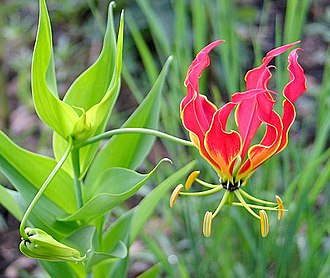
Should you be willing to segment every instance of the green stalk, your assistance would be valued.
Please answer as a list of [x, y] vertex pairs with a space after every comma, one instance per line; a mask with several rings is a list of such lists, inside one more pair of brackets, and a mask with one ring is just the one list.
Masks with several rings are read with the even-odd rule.
[[35, 196], [25, 212], [21, 222], [19, 230], [22, 237], [26, 240], [28, 240], [28, 236], [25, 232], [25, 228], [27, 220], [33, 209], [44, 192], [57, 173], [61, 168], [64, 163], [68, 157], [72, 149], [72, 143], [70, 142], [65, 152], [62, 157], [58, 162], [55, 167], [49, 175]]
[[99, 141], [104, 139], [108, 139], [112, 136], [114, 135], [127, 134], [133, 133], [151, 135], [161, 138], [167, 139], [169, 140], [183, 145], [191, 147], [195, 145], [192, 142], [167, 134], [163, 132], [151, 129], [143, 128], [118, 128], [120, 129], [116, 129], [108, 131], [90, 138], [75, 145], [75, 148], [80, 148], [90, 144], [92, 144]]
[[80, 165], [79, 152], [79, 148], [73, 148], [72, 151], [71, 155], [73, 168], [74, 178], [75, 191], [76, 195], [77, 204], [78, 208], [81, 208], [83, 206], [82, 187], [81, 181], [80, 178]]

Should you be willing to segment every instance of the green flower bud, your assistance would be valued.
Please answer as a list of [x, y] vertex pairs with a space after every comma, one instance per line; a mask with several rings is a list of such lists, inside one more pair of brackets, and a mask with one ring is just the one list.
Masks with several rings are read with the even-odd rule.
[[75, 249], [61, 243], [57, 241], [51, 236], [42, 230], [37, 228], [32, 228], [26, 227], [25, 231], [28, 237], [27, 239], [23, 239], [19, 246], [20, 250], [25, 256], [37, 259], [52, 261], [72, 261], [77, 262], [82, 261], [86, 259], [86, 255], [82, 257], [79, 251]]

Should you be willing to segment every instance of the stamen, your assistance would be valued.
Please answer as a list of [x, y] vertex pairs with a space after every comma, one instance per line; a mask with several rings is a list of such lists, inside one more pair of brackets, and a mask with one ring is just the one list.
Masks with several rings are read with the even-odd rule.
[[208, 190], [197, 192], [179, 192], [180, 195], [189, 196], [202, 196], [211, 194], [222, 190], [223, 189], [221, 185], [219, 185], [216, 187]]
[[242, 195], [247, 198], [251, 200], [252, 201], [254, 201], [262, 204], [271, 205], [277, 205], [277, 203], [267, 201], [260, 199], [257, 198], [249, 194], [241, 189], [240, 190], [241, 195]]
[[281, 199], [277, 194], [275, 197], [278, 204], [278, 220], [281, 220], [283, 218], [285, 209], [284, 210], [284, 205]]
[[172, 209], [180, 193], [183, 188], [183, 185], [181, 184], [179, 184], [173, 191], [170, 197], [170, 206]]
[[217, 208], [213, 214], [212, 213], [212, 218], [213, 218], [219, 213], [221, 209], [227, 202], [228, 197], [231, 192], [228, 190], [226, 190]]
[[[260, 209], [272, 211], [279, 211], [279, 208], [277, 207], [269, 207], [256, 205], [247, 203], [247, 205], [251, 208]], [[235, 206], [242, 206], [240, 207], [244, 206], [242, 204], [237, 202], [233, 202], [232, 205]], [[283, 211], [288, 211], [284, 209], [283, 209]]]
[[266, 212], [267, 211], [261, 210], [259, 211], [260, 221], [261, 235], [262, 237], [266, 237], [268, 235], [269, 231], [269, 225], [268, 216]]
[[196, 179], [198, 177], [200, 173], [200, 171], [193, 171], [188, 177], [185, 184], [185, 189], [188, 190], [189, 190]]
[[245, 201], [241, 194], [239, 193], [243, 190], [240, 189], [239, 190], [233, 191], [238, 199], [242, 204], [242, 205], [249, 213], [255, 217], [255, 218], [260, 219], [260, 218], [249, 206]]
[[201, 185], [209, 188], [214, 188], [219, 186], [219, 184], [216, 184], [216, 185], [208, 183], [197, 178], [196, 179], [195, 181]]
[[210, 237], [212, 230], [212, 222], [213, 218], [212, 216], [212, 212], [208, 211], [207, 211], [204, 216], [203, 225], [203, 235], [206, 237]]

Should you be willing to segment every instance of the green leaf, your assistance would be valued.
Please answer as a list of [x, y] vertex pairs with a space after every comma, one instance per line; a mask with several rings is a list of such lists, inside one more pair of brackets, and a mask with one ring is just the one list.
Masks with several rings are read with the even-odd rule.
[[[38, 190], [55, 166], [57, 162], [53, 159], [33, 153], [23, 149], [15, 144], [0, 130], [0, 170], [10, 181], [17, 190], [26, 198], [26, 194], [35, 194], [37, 188]], [[71, 214], [77, 210], [73, 185], [73, 181], [70, 176], [60, 169], [47, 189], [44, 194], [45, 196], [64, 211]]]
[[91, 269], [92, 268], [98, 264], [107, 260], [116, 260], [125, 258], [127, 255], [127, 249], [126, 245], [123, 242], [119, 241], [121, 242], [116, 242], [116, 248], [110, 253], [103, 252], [99, 252], [91, 251], [91, 256], [89, 260], [87, 262], [87, 269]]
[[[86, 178], [86, 187], [90, 186], [106, 169], [113, 167], [121, 167], [135, 169], [147, 155], [151, 147], [155, 137], [138, 134], [128, 134], [126, 135], [121, 135], [116, 137], [112, 137], [96, 157], [92, 163]], [[166, 62], [157, 80], [148, 95], [136, 110], [124, 124], [123, 127], [127, 128], [132, 127], [157, 128], [158, 124], [160, 104], [161, 94], [165, 79], [172, 56]]]
[[77, 278], [85, 278], [87, 274], [86, 273], [83, 263], [63, 262], [50, 262], [42, 260], [43, 261], [38, 261], [41, 265], [47, 272], [50, 276], [51, 277], [59, 277], [60, 273], [60, 277]]
[[87, 226], [77, 230], [64, 240], [64, 243], [78, 250], [82, 254], [80, 255], [85, 255], [89, 250], [93, 248], [93, 237], [95, 233], [96, 229], [95, 226]]
[[[168, 193], [168, 190], [174, 186], [183, 179], [197, 163], [193, 161], [169, 177], [161, 183], [144, 198], [134, 209], [129, 211], [124, 214], [113, 223], [103, 237], [102, 250], [113, 250], [115, 242], [122, 241], [126, 242], [126, 240], [129, 236], [129, 245], [132, 244], [135, 239], [150, 216], [154, 211], [157, 205], [164, 196], [164, 195]], [[119, 265], [121, 260], [114, 265], [112, 263], [108, 265], [102, 265], [98, 270], [101, 276], [99, 277], [108, 277], [109, 269], [114, 271], [118, 268], [124, 267], [125, 262], [121, 265]], [[108, 270], [108, 273], [103, 271]]]
[[131, 170], [122, 168], [111, 168], [104, 173], [94, 186], [95, 194], [92, 195], [90, 200], [81, 208], [76, 213], [64, 218], [59, 218], [60, 221], [71, 221], [80, 220], [86, 222], [110, 210], [118, 205], [136, 193], [150, 178], [155, 172], [161, 163], [165, 161], [170, 161], [167, 159], [162, 159], [149, 174], [140, 174]]
[[120, 216], [114, 223], [112, 223], [109, 229], [104, 235], [102, 246], [102, 250], [105, 251], [107, 250], [110, 251], [114, 249], [116, 245], [116, 242], [121, 241], [125, 241], [128, 234], [128, 230], [130, 225], [132, 216], [133, 214], [133, 210], [130, 210]]
[[134, 212], [131, 223], [130, 234], [130, 245], [134, 241], [137, 236], [147, 220], [151, 215], [158, 204], [165, 194], [167, 194], [168, 190], [184, 179], [188, 172], [196, 165], [196, 161], [192, 161], [184, 167], [180, 169], [180, 170], [173, 174], [164, 181], [144, 198], [137, 207]]
[[10, 212], [17, 220], [21, 220], [23, 216], [23, 212], [16, 202], [11, 193], [15, 191], [6, 188], [0, 184], [0, 204]]
[[195, 166], [196, 162], [194, 161], [188, 164], [182, 168], [162, 182], [154, 189], [135, 207], [133, 212], [131, 211], [124, 214], [113, 223], [110, 227], [108, 231], [104, 234], [102, 246], [103, 250], [112, 250], [114, 242], [120, 241], [124, 241], [128, 234], [128, 231], [130, 231], [130, 245], [134, 241], [143, 226], [155, 209], [157, 205], [164, 196], [164, 195], [168, 193], [168, 190], [184, 179], [191, 169]]
[[160, 264], [156, 264], [154, 265], [144, 272], [138, 276], [136, 277], [139, 278], [152, 278], [159, 277], [161, 268]]
[[127, 251], [126, 245], [122, 242], [115, 242], [115, 248], [109, 252], [101, 252], [95, 251], [95, 248], [93, 244], [93, 240], [96, 234], [96, 230], [95, 226], [88, 226], [77, 230], [67, 238], [62, 241], [69, 246], [78, 250], [82, 256], [87, 254], [87, 259], [84, 263], [88, 271], [94, 266], [99, 263], [105, 260], [112, 260], [126, 257]]
[[44, 122], [57, 133], [64, 138], [67, 138], [72, 133], [75, 124], [79, 117], [75, 110], [69, 105], [59, 100], [56, 86], [55, 71], [52, 44], [52, 39], [50, 22], [45, 1], [44, 0], [40, 0], [39, 11], [40, 12], [37, 36], [33, 54], [31, 74], [32, 94], [36, 111], [40, 118]]
[[[97, 61], [79, 77], [72, 85], [64, 98], [64, 102], [68, 103], [74, 107], [78, 107], [84, 112], [80, 117], [76, 124], [73, 136], [77, 141], [85, 139], [92, 136], [103, 132], [116, 100], [118, 96], [120, 85], [120, 77], [122, 66], [123, 35], [124, 27], [124, 18], [122, 13], [118, 36], [117, 49], [115, 42], [113, 17], [112, 10], [114, 3], [112, 2], [109, 6], [107, 28], [104, 39], [103, 48]], [[88, 167], [98, 148], [98, 144], [83, 147], [80, 152], [80, 159], [81, 171], [83, 175]], [[63, 154], [67, 146], [67, 142], [55, 133], [53, 141], [55, 157], [58, 158]], [[71, 172], [71, 164], [66, 163], [65, 168], [68, 172]]]

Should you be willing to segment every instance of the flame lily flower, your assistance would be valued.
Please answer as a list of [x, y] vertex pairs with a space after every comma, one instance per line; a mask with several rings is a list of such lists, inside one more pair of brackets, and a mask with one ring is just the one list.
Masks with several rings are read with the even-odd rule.
[[[186, 184], [186, 191], [190, 188], [192, 183], [195, 181], [210, 189], [200, 192], [182, 192], [183, 186], [181, 185], [174, 190], [171, 199], [171, 207], [179, 195], [207, 195], [224, 189], [225, 192], [215, 212], [206, 212], [204, 219], [203, 232], [206, 237], [211, 235], [212, 220], [219, 212], [224, 205], [242, 206], [256, 218], [260, 221], [261, 235], [267, 236], [269, 228], [266, 210], [273, 210], [278, 211], [278, 219], [282, 218], [285, 209], [280, 197], [276, 195], [276, 202], [268, 202], [251, 196], [242, 189], [256, 169], [272, 156], [282, 151], [288, 143], [288, 132], [295, 118], [295, 110], [294, 103], [306, 90], [306, 81], [303, 69], [299, 64], [297, 52], [300, 48], [293, 49], [288, 56], [288, 62], [289, 80], [283, 91], [284, 100], [282, 104], [282, 111], [281, 115], [274, 110], [275, 99], [273, 95], [277, 94], [267, 87], [272, 75], [270, 71], [271, 66], [269, 64], [273, 58], [281, 54], [298, 43], [296, 42], [276, 48], [267, 53], [260, 66], [247, 72], [245, 77], [246, 85], [246, 91], [234, 94], [231, 101], [219, 108], [209, 101], [206, 96], [200, 94], [198, 82], [203, 71], [210, 63], [209, 52], [224, 41], [218, 40], [208, 45], [200, 51], [190, 66], [184, 83], [187, 89], [187, 93], [180, 106], [181, 117], [184, 127], [188, 130], [191, 140], [198, 149], [200, 153], [216, 171], [219, 177], [219, 185], [209, 184], [197, 178], [199, 171], [195, 171], [188, 178]], [[261, 126], [265, 126], [265, 131], [261, 141], [257, 144], [252, 143], [257, 132]], [[227, 129], [227, 122], [229, 117], [233, 112], [237, 130], [231, 130]], [[250, 204], [244, 200], [247, 199], [260, 204]], [[259, 209], [259, 215], [254, 211]]]

